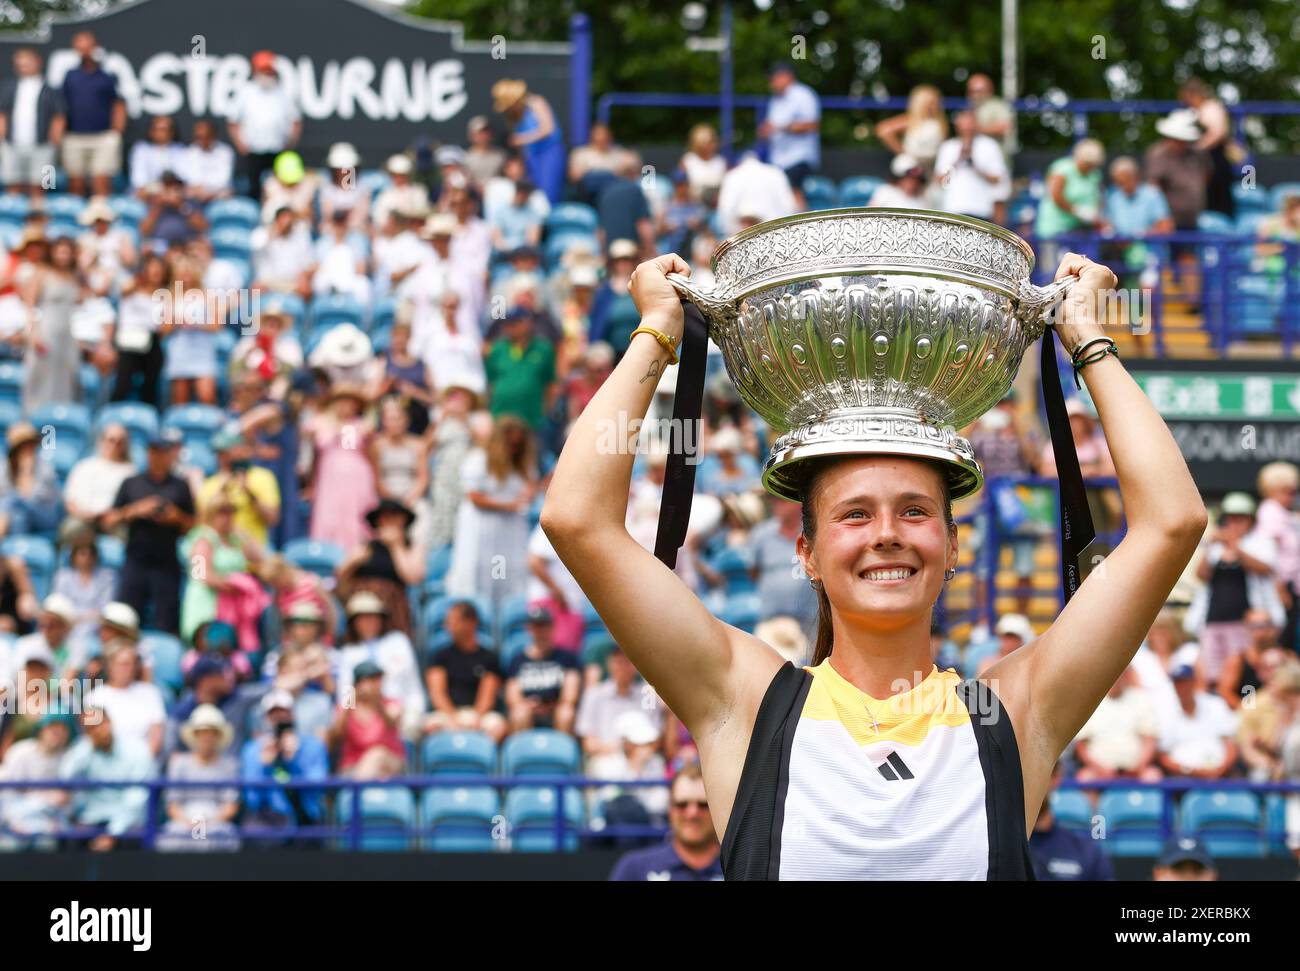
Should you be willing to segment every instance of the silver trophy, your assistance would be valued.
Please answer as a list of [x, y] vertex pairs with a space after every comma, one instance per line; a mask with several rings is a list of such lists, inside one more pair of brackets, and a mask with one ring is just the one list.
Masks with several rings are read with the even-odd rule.
[[711, 261], [716, 283], [708, 292], [677, 273], [667, 277], [681, 295], [699, 308], [741, 396], [779, 435], [763, 468], [763, 486], [770, 492], [796, 501], [801, 497], [795, 463], [812, 457], [859, 453], [897, 454], [945, 461], [954, 500], [978, 491], [984, 479], [969, 442], [956, 433], [994, 406], [1010, 388], [1026, 348], [1043, 334], [1046, 312], [1076, 279], [1072, 276], [1042, 288], [1029, 283], [1035, 257], [1030, 246], [1014, 233], [982, 220], [930, 211], [882, 208], [855, 208], [802, 213], [761, 223], [721, 243]]

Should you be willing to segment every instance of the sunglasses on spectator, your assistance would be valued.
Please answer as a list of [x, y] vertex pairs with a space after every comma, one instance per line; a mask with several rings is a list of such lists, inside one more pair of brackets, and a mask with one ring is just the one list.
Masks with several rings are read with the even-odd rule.
[[708, 811], [708, 804], [706, 800], [681, 800], [673, 802], [673, 808], [680, 810], [684, 810], [690, 807], [694, 807], [702, 811]]

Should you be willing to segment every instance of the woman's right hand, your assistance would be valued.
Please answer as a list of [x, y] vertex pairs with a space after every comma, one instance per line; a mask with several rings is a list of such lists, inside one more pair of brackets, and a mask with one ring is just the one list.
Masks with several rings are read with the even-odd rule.
[[676, 272], [689, 277], [691, 270], [688, 264], [677, 254], [668, 254], [640, 264], [631, 276], [629, 290], [644, 323], [663, 331], [676, 342], [680, 343], [684, 330], [684, 319], [680, 296], [666, 278], [667, 273]]

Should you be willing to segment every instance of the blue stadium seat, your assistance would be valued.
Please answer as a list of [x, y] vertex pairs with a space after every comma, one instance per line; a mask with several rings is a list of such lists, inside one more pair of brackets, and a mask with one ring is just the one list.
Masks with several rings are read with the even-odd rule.
[[550, 211], [545, 220], [545, 228], [548, 236], [568, 230], [578, 230], [588, 234], [594, 234], [598, 225], [598, 218], [594, 209], [587, 205], [575, 202], [565, 202], [557, 205]]
[[367, 169], [358, 172], [357, 183], [358, 187], [367, 192], [373, 197], [391, 184], [391, 178], [385, 170]]
[[426, 844], [429, 849], [440, 852], [491, 852], [499, 848], [500, 842], [493, 839], [494, 821], [500, 812], [500, 800], [495, 790], [486, 786], [452, 788], [442, 787], [425, 790], [421, 800], [422, 827], [432, 827]]
[[306, 538], [298, 538], [287, 543], [282, 553], [286, 560], [298, 567], [309, 571], [323, 577], [332, 577], [347, 552], [335, 544]]
[[1286, 797], [1280, 793], [1271, 793], [1265, 796], [1264, 808], [1266, 827], [1269, 832], [1268, 839], [1269, 850], [1271, 854], [1281, 856], [1287, 855], [1289, 850], [1286, 844]]
[[514, 734], [505, 740], [501, 750], [502, 772], [506, 775], [559, 775], [576, 774], [580, 768], [580, 751], [577, 741], [573, 736], [551, 729], [533, 729]]
[[1257, 234], [1260, 223], [1269, 218], [1269, 214], [1265, 211], [1247, 209], [1238, 211], [1234, 224], [1235, 231], [1240, 235], [1253, 237]]
[[[548, 237], [543, 246], [543, 260], [548, 267], [554, 267], [559, 265], [565, 253], [571, 249], [584, 251], [597, 257], [600, 253], [599, 240], [594, 233], [578, 230], [567, 230]], [[509, 276], [510, 268], [507, 264], [501, 274]]]
[[1281, 212], [1284, 199], [1289, 195], [1300, 195], [1300, 182], [1284, 182], [1273, 186], [1270, 191], [1270, 208], [1275, 212]]
[[251, 250], [251, 239], [249, 229], [241, 226], [229, 225], [213, 229], [210, 234], [214, 255], [217, 259], [238, 258], [245, 259], [249, 257]]
[[1112, 789], [1103, 793], [1097, 810], [1105, 822], [1105, 847], [1111, 855], [1119, 857], [1153, 857], [1159, 855], [1163, 846], [1162, 831], [1164, 804], [1162, 792], [1158, 790], [1136, 789]]
[[260, 206], [252, 199], [241, 196], [233, 196], [228, 198], [215, 200], [206, 206], [205, 215], [212, 231], [226, 227], [242, 229], [246, 234], [261, 223]]
[[752, 561], [746, 553], [734, 547], [727, 546], [721, 549], [711, 562], [711, 568], [722, 575], [728, 595], [753, 592], [757, 588], [750, 572]]
[[882, 184], [883, 180], [877, 177], [865, 176], [857, 176], [844, 179], [840, 184], [839, 191], [838, 205], [842, 207], [855, 207], [866, 206], [877, 188]]
[[147, 214], [147, 205], [141, 200], [129, 195], [116, 195], [108, 198], [109, 205], [117, 215], [120, 224], [124, 227], [137, 228], [139, 224]]
[[[30, 417], [32, 423], [42, 435], [43, 445], [54, 450], [53, 460], [56, 470], [61, 476], [65, 476], [71, 468], [90, 448], [91, 438], [91, 421], [89, 411], [85, 405], [70, 402], [50, 404], [34, 411]], [[46, 429], [52, 429], [52, 436]]]
[[133, 444], [138, 444], [142, 449], [147, 443], [148, 439], [158, 431], [160, 424], [158, 413], [154, 407], [140, 402], [118, 402], [105, 405], [98, 413], [94, 430], [96, 437], [105, 426], [112, 423], [124, 425], [127, 429]]
[[453, 545], [449, 543], [429, 551], [427, 562], [426, 577], [431, 578], [444, 579], [451, 563]]
[[35, 535], [19, 535], [7, 538], [0, 545], [0, 555], [7, 557], [15, 557], [23, 561], [27, 568], [35, 595], [38, 600], [43, 600], [48, 593], [57, 562], [56, 546], [50, 539]]
[[209, 443], [196, 439], [192, 439], [184, 442], [177, 456], [179, 466], [191, 466], [200, 470], [205, 478], [212, 475], [217, 471], [218, 465], [217, 457]]
[[194, 403], [171, 406], [163, 415], [162, 428], [175, 429], [181, 433], [187, 444], [194, 440], [209, 442], [211, 438], [227, 421], [225, 412], [217, 406]]
[[99, 553], [99, 558], [102, 565], [113, 570], [119, 570], [125, 561], [125, 545], [122, 539], [112, 534], [104, 534], [97, 537], [96, 543]]
[[21, 417], [21, 398], [24, 376], [22, 363], [15, 361], [0, 361], [0, 402], [11, 403], [18, 407], [18, 413], [14, 421]]
[[833, 180], [824, 176], [809, 175], [804, 181], [802, 188], [808, 210], [822, 210], [836, 207], [838, 203], [838, 190]]
[[1199, 232], [1216, 234], [1235, 235], [1239, 232], [1231, 218], [1221, 213], [1210, 211], [1199, 213], [1197, 221], [1197, 228]]
[[1057, 819], [1063, 827], [1077, 830], [1090, 831], [1092, 823], [1093, 810], [1086, 796], [1080, 790], [1057, 790], [1052, 793], [1050, 798], [1053, 812]]
[[285, 314], [291, 319], [291, 326], [295, 329], [301, 328], [306, 321], [307, 311], [305, 302], [298, 294], [274, 292], [262, 296], [259, 312], [268, 313], [273, 311]]
[[521, 630], [505, 635], [500, 651], [500, 662], [503, 672], [508, 670], [515, 657], [524, 652], [530, 641], [530, 636], [527, 630]]
[[1186, 795], [1180, 807], [1181, 829], [1202, 839], [1211, 857], [1257, 858], [1265, 855], [1267, 842], [1261, 831], [1262, 809], [1259, 797], [1255, 793], [1241, 790], [1225, 791], [1209, 791], [1197, 790]]
[[[400, 787], [387, 786], [361, 789], [361, 830], [360, 849], [368, 851], [403, 851], [412, 849], [412, 831], [416, 823], [416, 809], [415, 800], [410, 791]], [[352, 818], [353, 793], [343, 791], [337, 801], [339, 823], [345, 827], [341, 844], [342, 848], [350, 845], [350, 837], [346, 829]]]
[[397, 302], [394, 298], [388, 297], [376, 301], [372, 304], [370, 327], [371, 331], [378, 331], [382, 329], [390, 329], [395, 320]]
[[13, 222], [21, 225], [28, 215], [31, 209], [31, 204], [29, 196], [12, 193], [4, 193], [0, 198], [0, 219]]
[[477, 731], [449, 730], [435, 733], [426, 738], [421, 747], [421, 762], [425, 773], [432, 775], [444, 774], [491, 775], [497, 762], [498, 752], [496, 743], [485, 733]]
[[76, 220], [60, 218], [52, 218], [46, 226], [45, 233], [47, 240], [54, 241], [66, 238], [74, 241], [81, 235], [84, 230]]
[[525, 631], [528, 609], [528, 602], [526, 597], [521, 595], [513, 598], [505, 603], [502, 610], [501, 625], [502, 636], [507, 637], [516, 633]]
[[314, 332], [324, 331], [343, 323], [351, 323], [364, 330], [367, 322], [365, 306], [354, 297], [338, 294], [320, 296], [313, 300], [310, 307], [311, 326]]
[[539, 787], [519, 786], [510, 791], [506, 799], [504, 813], [510, 828], [512, 850], [522, 852], [554, 852], [558, 850], [572, 851], [577, 848], [577, 833], [573, 830], [582, 825], [583, 814], [580, 794], [573, 788], [564, 788], [563, 815], [565, 826], [563, 841], [557, 840], [556, 824], [561, 808], [558, 804], [554, 787]]
[[761, 612], [761, 601], [756, 593], [740, 593], [733, 595], [729, 595], [721, 613], [721, 619], [725, 622], [743, 630], [752, 633], [758, 623]]
[[152, 669], [154, 682], [168, 685], [178, 693], [184, 686], [181, 663], [185, 648], [183, 643], [175, 636], [161, 631], [143, 631], [139, 644], [140, 652], [146, 664]]
[[1261, 186], [1246, 186], [1238, 182], [1233, 182], [1232, 193], [1235, 207], [1238, 215], [1249, 212], [1270, 212], [1270, 190]]
[[44, 204], [51, 223], [60, 222], [65, 222], [77, 225], [77, 219], [87, 204], [85, 199], [81, 196], [64, 193], [48, 193], [45, 197]]

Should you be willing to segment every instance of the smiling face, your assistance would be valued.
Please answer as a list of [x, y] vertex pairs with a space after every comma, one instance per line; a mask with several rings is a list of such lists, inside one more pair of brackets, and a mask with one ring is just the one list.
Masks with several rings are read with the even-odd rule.
[[[808, 575], [821, 581], [828, 599], [839, 615], [884, 630], [900, 628], [931, 608], [939, 596], [946, 570], [957, 565], [956, 529], [950, 525], [942, 470], [928, 461], [889, 456], [866, 456], [838, 460], [817, 473], [810, 494], [811, 516], [796, 546]], [[811, 538], [806, 527], [813, 525]]]

